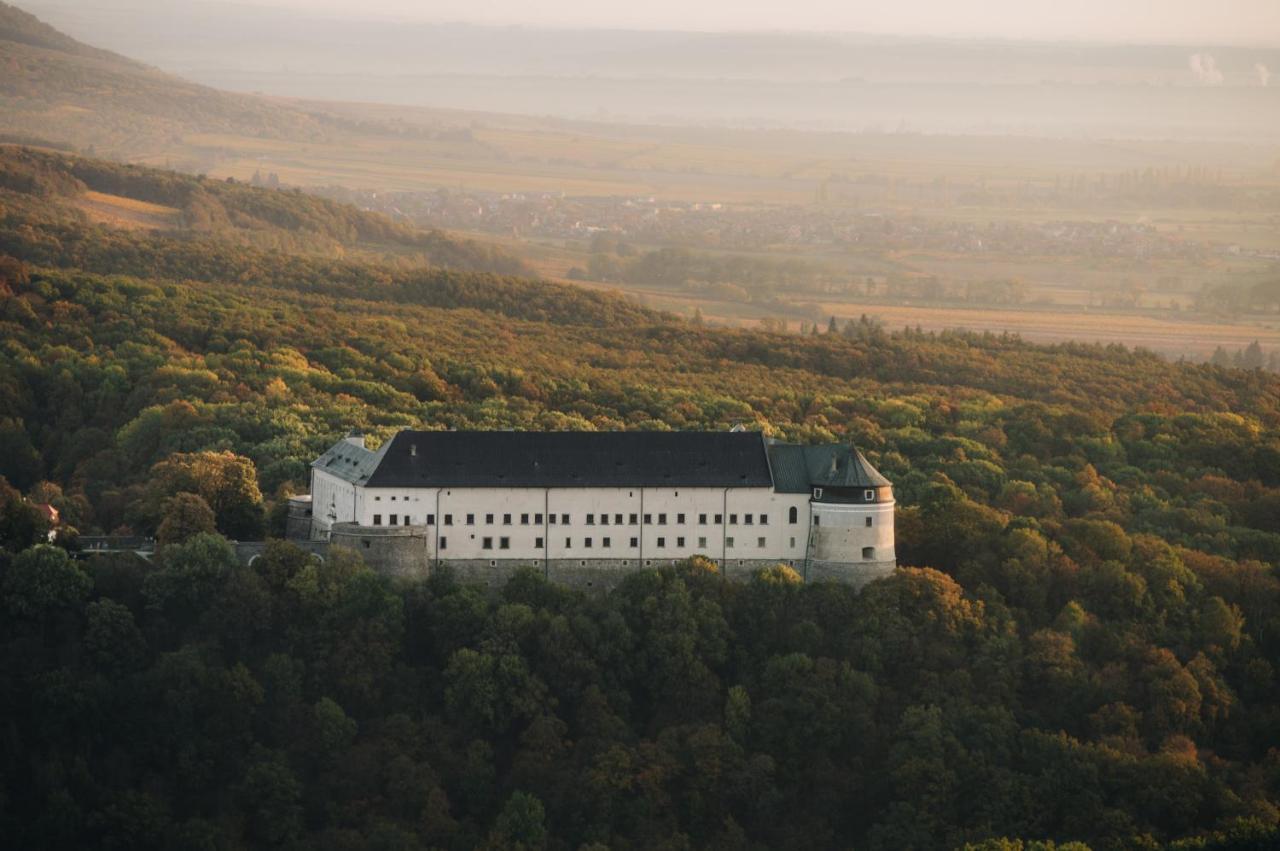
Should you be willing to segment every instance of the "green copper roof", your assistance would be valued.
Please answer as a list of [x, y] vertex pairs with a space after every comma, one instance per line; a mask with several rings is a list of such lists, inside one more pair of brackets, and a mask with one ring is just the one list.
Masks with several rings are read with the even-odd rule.
[[873, 488], [891, 486], [890, 482], [874, 468], [860, 452], [843, 445], [824, 445], [802, 446], [771, 442], [768, 446], [769, 460], [776, 491], [786, 493], [804, 493], [815, 487]]

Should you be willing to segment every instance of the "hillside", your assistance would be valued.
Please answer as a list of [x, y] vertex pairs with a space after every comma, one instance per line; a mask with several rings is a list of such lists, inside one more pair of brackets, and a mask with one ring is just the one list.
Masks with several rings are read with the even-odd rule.
[[[528, 272], [520, 261], [491, 246], [397, 224], [381, 215], [295, 191], [272, 190], [28, 148], [0, 145], [0, 201], [12, 206], [25, 226], [35, 223], [47, 231], [96, 225], [85, 230], [105, 241], [133, 242], [135, 256], [147, 255], [143, 245], [181, 243], [149, 254], [148, 264], [118, 270], [147, 275], [166, 268], [161, 258], [197, 250], [192, 242], [243, 246], [333, 258], [354, 254], [409, 266], [426, 264], [443, 268], [516, 274]], [[39, 261], [58, 265], [76, 262], [65, 245], [45, 242], [46, 248], [59, 245]], [[242, 262], [243, 255], [224, 251], [217, 254], [216, 262]], [[87, 250], [92, 241], [74, 239], [80, 250]]]
[[12, 5], [0, 4], [0, 133], [21, 139], [39, 139], [80, 148], [90, 147], [102, 154], [135, 158], [160, 153], [175, 139], [189, 133], [230, 133], [262, 139], [323, 140], [329, 132], [322, 121], [303, 112], [257, 98], [226, 93], [188, 82], [117, 55], [85, 45], [61, 33]]

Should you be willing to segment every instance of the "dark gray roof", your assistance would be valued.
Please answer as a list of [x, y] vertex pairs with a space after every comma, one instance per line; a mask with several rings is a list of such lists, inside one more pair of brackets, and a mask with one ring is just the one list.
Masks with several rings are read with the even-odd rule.
[[809, 491], [813, 487], [827, 487], [868, 488], [890, 486], [890, 482], [874, 468], [860, 452], [843, 445], [822, 445], [804, 446], [770, 442], [767, 447], [776, 492], [800, 493]]
[[762, 434], [747, 432], [444, 432], [402, 431], [384, 445], [379, 463], [364, 485], [375, 487], [767, 487], [772, 485]]
[[362, 446], [344, 439], [338, 442], [313, 462], [313, 466], [346, 481], [365, 485], [376, 468], [388, 444], [384, 444], [377, 452], [371, 451]]

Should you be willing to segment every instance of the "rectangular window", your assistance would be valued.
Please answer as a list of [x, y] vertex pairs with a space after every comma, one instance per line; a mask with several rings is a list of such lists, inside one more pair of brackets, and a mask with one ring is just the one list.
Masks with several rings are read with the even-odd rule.
[[768, 514], [761, 514], [759, 520], [761, 525], [768, 525]]
[[595, 515], [592, 513], [588, 513], [586, 516], [586, 525], [590, 526], [595, 525]]
[[376, 501], [381, 501], [381, 496], [375, 496], [374, 499]]
[[486, 550], [491, 550], [493, 547], [493, 538], [487, 536], [482, 538], [482, 548]]
[[617, 513], [614, 520], [615, 525], [623, 525], [623, 514]]
[[542, 525], [543, 521], [543, 514], [537, 512], [534, 516], [534, 523], [537, 525]]
[[447, 548], [447, 544], [448, 540], [447, 537], [442, 537], [438, 540], [440, 541], [439, 545], [439, 549], [443, 550]]
[[750, 513], [746, 513], [744, 516], [744, 525], [753, 525], [753, 515]]
[[584, 545], [583, 543], [584, 548], [591, 548], [592, 546], [593, 539], [589, 537], [584, 539]]
[[656, 542], [656, 546], [660, 548], [665, 547], [665, 537], [658, 537]]
[[762, 549], [766, 547], [766, 537], [759, 537], [757, 540], [757, 546]]
[[698, 548], [707, 548], [707, 537], [698, 537]]
[[486, 513], [485, 517], [485, 521], [486, 525], [493, 525], [495, 517], [493, 513]]
[[821, 520], [820, 516], [815, 515], [813, 518], [813, 526], [820, 526], [820, 520]]
[[407, 526], [411, 525], [411, 519], [410, 515], [405, 514], [402, 519], [402, 525]]
[[550, 526], [551, 525], [556, 525], [558, 517], [556, 514], [553, 513], [548, 516]]
[[872, 489], [868, 489], [864, 491], [864, 499], [867, 501], [874, 501], [875, 497], [875, 491]]
[[503, 515], [503, 524], [508, 526], [512, 524], [512, 514], [507, 513]]
[[652, 514], [646, 513], [644, 516], [644, 524], [648, 525], [652, 525]]
[[734, 537], [726, 537], [725, 542], [726, 547], [730, 548], [734, 548]]
[[873, 518], [869, 516], [865, 518], [865, 526], [869, 528], [873, 526]]
[[685, 545], [685, 538], [682, 536], [677, 537], [677, 541], [676, 546], [682, 549]]
[[397, 497], [394, 495], [393, 494], [390, 498], [391, 501], [396, 501]]
[[698, 521], [699, 525], [706, 525], [707, 521], [707, 513], [700, 513]]
[[570, 515], [567, 513], [563, 513], [561, 518], [563, 525], [570, 525]]
[[600, 516], [600, 521], [601, 525], [609, 525], [609, 513], [602, 513]]
[[602, 540], [602, 547], [607, 548], [611, 547], [611, 537], [604, 537]]
[[683, 525], [686, 521], [686, 515], [683, 513], [678, 513], [676, 521], [678, 525]]
[[738, 522], [738, 515], [735, 513], [731, 513], [729, 516], [729, 525], [736, 525]]
[[659, 513], [658, 517], [658, 521], [659, 525], [666, 525], [667, 521], [667, 513]]
[[399, 516], [396, 514], [389, 514], [389, 525], [394, 526], [399, 523]]
[[864, 547], [862, 550], [862, 556], [863, 560], [874, 560], [875, 556], [875, 552], [874, 547]]
[[529, 525], [529, 513], [521, 513], [521, 525]]
[[813, 499], [821, 499], [823, 495], [823, 488], [813, 488]]
[[466, 513], [466, 525], [470, 526], [475, 524], [475, 515], [472, 513]]
[[723, 515], [718, 513], [714, 515], [714, 521], [715, 525], [720, 525], [723, 521]]
[[544, 547], [544, 537], [535, 537], [535, 548], [540, 549]]
[[630, 548], [638, 548], [638, 537], [630, 537]]
[[427, 514], [426, 525], [431, 526], [435, 525], [435, 514]]
[[789, 540], [789, 546], [793, 549], [796, 545], [796, 541], [795, 537], [791, 537]]
[[629, 520], [630, 525], [636, 525], [638, 521], [638, 514], [632, 513]]
[[382, 525], [382, 515], [378, 514], [373, 514], [373, 525], [378, 526]]
[[453, 525], [453, 514], [445, 514], [444, 517], [444, 525], [449, 526]]
[[504, 536], [499, 538], [499, 548], [503, 550], [510, 550], [510, 538]]
[[570, 548], [572, 546], [571, 542], [571, 538], [567, 537], [565, 539], [565, 546], [566, 548]]

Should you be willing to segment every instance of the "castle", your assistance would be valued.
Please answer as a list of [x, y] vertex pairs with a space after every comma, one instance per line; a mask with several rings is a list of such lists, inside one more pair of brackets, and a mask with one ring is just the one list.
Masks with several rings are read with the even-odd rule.
[[891, 484], [857, 451], [842, 445], [801, 446], [782, 443], [752, 432], [452, 432], [404, 430], [371, 452], [357, 434], [338, 442], [312, 464], [311, 493], [289, 501], [288, 536], [351, 548], [377, 569], [395, 576], [420, 577], [446, 565], [464, 579], [500, 585], [519, 567], [539, 568], [551, 580], [582, 587], [610, 587], [631, 571], [670, 564], [697, 555], [713, 560], [725, 576], [738, 577], [777, 563], [789, 564], [807, 581], [838, 581], [860, 586], [894, 569], [894, 501]]

